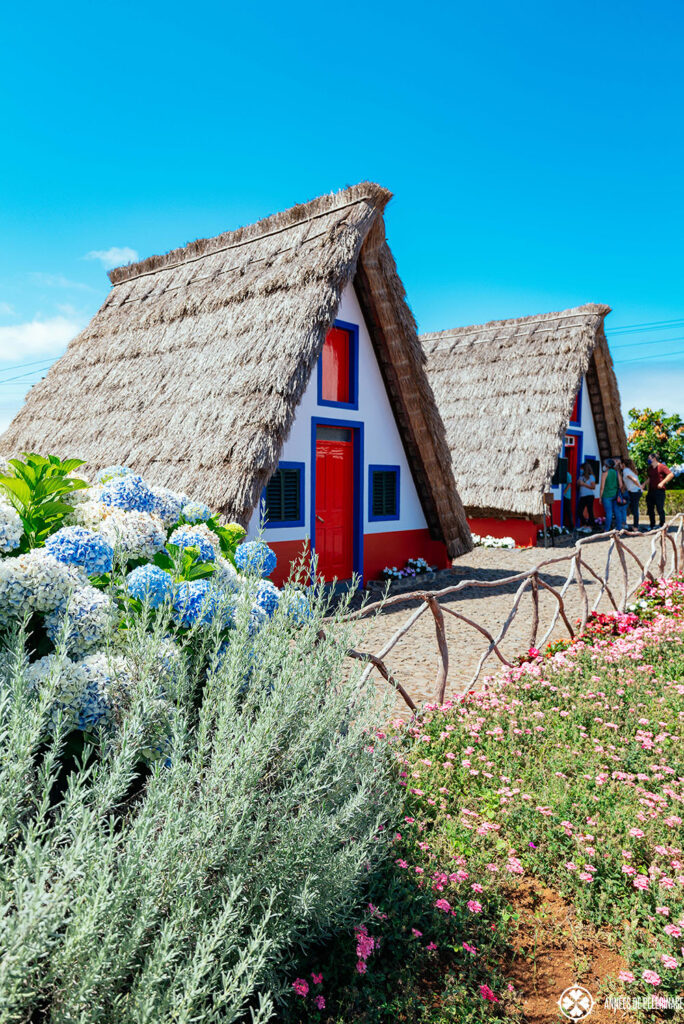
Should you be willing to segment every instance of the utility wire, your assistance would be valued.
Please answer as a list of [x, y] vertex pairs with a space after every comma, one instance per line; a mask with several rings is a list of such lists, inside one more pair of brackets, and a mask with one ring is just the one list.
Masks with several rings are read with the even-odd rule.
[[680, 350], [676, 352], [652, 355], [621, 360], [620, 358], [613, 361], [620, 365], [643, 361], [653, 361], [684, 355], [684, 350]]
[[684, 325], [684, 318], [679, 318], [675, 319], [624, 325], [606, 328], [611, 334], [634, 333], [655, 329], [665, 329], [671, 326], [679, 326]]
[[626, 348], [647, 346], [652, 345], [662, 345], [672, 343], [676, 343], [684, 341], [684, 337], [680, 336], [675, 338], [667, 339], [655, 339], [623, 344], [611, 345], [611, 350], [621, 350]]
[[22, 369], [44, 363], [49, 356], [43, 356], [41, 359], [5, 367], [0, 367], [0, 375], [14, 370]]
[[52, 364], [48, 364], [40, 369], [35, 369], [23, 374], [17, 375], [17, 376], [4, 379], [0, 379], [0, 384], [7, 384], [45, 372], [49, 369]]

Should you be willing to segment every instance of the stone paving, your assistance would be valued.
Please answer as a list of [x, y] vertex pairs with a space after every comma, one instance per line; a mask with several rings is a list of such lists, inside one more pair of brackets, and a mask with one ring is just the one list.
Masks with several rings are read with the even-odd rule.
[[[385, 659], [388, 667], [417, 704], [434, 699], [438, 659], [433, 615], [427, 610]], [[452, 568], [439, 573], [429, 589], [436, 590], [467, 580], [496, 581], [533, 568], [547, 559], [562, 554], [570, 554], [572, 546], [505, 550], [479, 547], [455, 561]], [[446, 607], [451, 607], [482, 625], [496, 636], [508, 615], [519, 583], [488, 589], [469, 587], [442, 600]], [[470, 680], [489, 641], [471, 627], [446, 614], [445, 618], [449, 656], [448, 695], [463, 692]], [[389, 607], [371, 619], [359, 622], [355, 630], [355, 644], [358, 650], [377, 653], [420, 604], [414, 600]], [[529, 647], [532, 618], [532, 600], [527, 592], [501, 646], [502, 653], [511, 660]], [[604, 574], [609, 540], [585, 545], [583, 557], [598, 574]], [[547, 629], [557, 603], [550, 593], [540, 588], [539, 602], [540, 640]], [[570, 560], [546, 567], [540, 575], [559, 591], [567, 579]], [[566, 610], [571, 623], [581, 614], [581, 598], [577, 584], [573, 581], [565, 597]], [[611, 560], [609, 581], [618, 602], [622, 593], [623, 576], [619, 558], [614, 550]], [[628, 539], [628, 544], [643, 563], [649, 559], [651, 539], [644, 535]], [[591, 609], [601, 586], [585, 572], [584, 577]], [[478, 685], [483, 685], [485, 676], [494, 674], [499, 664], [494, 654], [485, 663]], [[639, 579], [640, 571], [635, 561], [627, 556], [630, 586]], [[552, 639], [567, 636], [567, 631], [559, 619]], [[613, 610], [609, 600], [604, 593], [599, 611]], [[373, 674], [382, 688], [387, 686], [375, 669]], [[396, 713], [406, 713], [406, 706], [400, 699]], [[657, 575], [659, 547], [652, 568]], [[672, 549], [668, 544], [668, 560]]]

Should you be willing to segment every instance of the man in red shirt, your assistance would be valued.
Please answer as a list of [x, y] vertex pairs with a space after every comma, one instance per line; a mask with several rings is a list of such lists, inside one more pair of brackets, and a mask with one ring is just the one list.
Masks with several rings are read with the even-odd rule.
[[673, 479], [673, 475], [664, 463], [659, 462], [656, 454], [652, 453], [648, 457], [648, 489], [646, 498], [651, 530], [655, 528], [655, 512], [657, 508], [659, 516], [659, 524], [662, 528], [665, 523], [665, 487]]

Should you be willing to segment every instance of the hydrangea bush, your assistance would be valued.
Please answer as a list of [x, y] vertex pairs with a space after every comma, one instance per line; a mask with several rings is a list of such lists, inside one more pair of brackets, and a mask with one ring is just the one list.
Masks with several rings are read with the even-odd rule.
[[115, 727], [117, 705], [133, 677], [119, 665], [134, 615], [147, 614], [150, 622], [163, 619], [169, 642], [193, 651], [203, 648], [203, 633], [211, 632], [225, 651], [242, 610], [251, 635], [259, 631], [279, 607], [299, 625], [307, 619], [309, 599], [306, 590], [288, 586], [282, 591], [266, 579], [276, 567], [276, 555], [263, 541], [242, 542], [246, 531], [237, 523], [222, 524], [204, 503], [164, 487], [155, 486], [125, 466], [112, 466], [98, 472], [94, 485], [74, 475], [82, 462], [27, 454], [24, 460], [11, 459], [0, 481], [0, 629], [8, 633], [28, 616], [34, 652], [30, 679], [35, 690], [55, 672], [55, 650], [62, 644], [68, 660], [61, 659], [63, 681], [56, 689], [56, 703], [46, 721], [51, 723], [60, 710], [75, 729], [101, 735]]

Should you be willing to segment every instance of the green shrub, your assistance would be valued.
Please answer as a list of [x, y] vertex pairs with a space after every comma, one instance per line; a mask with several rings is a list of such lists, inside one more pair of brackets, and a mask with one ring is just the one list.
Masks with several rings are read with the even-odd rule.
[[[333, 930], [354, 926], [362, 880], [383, 854], [394, 816], [392, 768], [384, 746], [369, 742], [381, 715], [372, 687], [361, 687], [345, 656], [349, 627], [334, 622], [325, 640], [320, 635], [324, 604], [317, 594], [310, 619], [296, 628], [284, 609], [277, 609], [268, 628], [255, 633], [247, 607], [238, 616], [229, 646], [204, 630], [195, 647], [186, 639], [183, 658], [171, 666], [162, 685], [159, 669], [166, 656], [164, 619], [145, 608], [131, 615], [123, 649], [128, 670], [116, 708], [117, 728], [94, 736], [83, 732], [80, 755], [67, 750], [71, 721], [57, 712], [70, 662], [61, 644], [39, 686], [32, 679], [23, 629], [10, 638], [0, 666], [0, 887], [3, 909], [0, 925], [2, 1021], [105, 1024], [236, 1021], [250, 1012], [254, 1021], [267, 1021], [305, 949]], [[144, 765], [161, 702], [173, 709], [162, 714], [166, 757]], [[120, 630], [115, 644], [104, 647], [114, 671], [122, 650]]]

